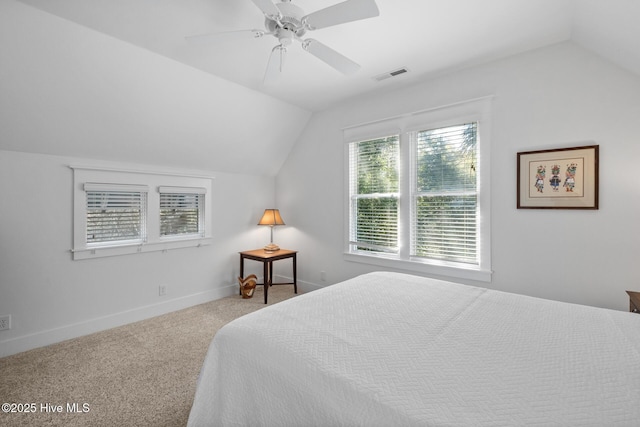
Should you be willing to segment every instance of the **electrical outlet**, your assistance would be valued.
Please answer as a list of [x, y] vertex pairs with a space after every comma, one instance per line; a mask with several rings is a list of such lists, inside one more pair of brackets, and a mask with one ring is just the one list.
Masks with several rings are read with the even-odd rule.
[[320, 271], [320, 278], [322, 282], [326, 281], [326, 272], [324, 271]]
[[0, 316], [0, 331], [3, 330], [7, 330], [11, 329], [11, 315], [3, 315], [5, 316]]
[[158, 293], [159, 291], [159, 296], [165, 296], [167, 291], [167, 286], [165, 285], [160, 285], [159, 288]]

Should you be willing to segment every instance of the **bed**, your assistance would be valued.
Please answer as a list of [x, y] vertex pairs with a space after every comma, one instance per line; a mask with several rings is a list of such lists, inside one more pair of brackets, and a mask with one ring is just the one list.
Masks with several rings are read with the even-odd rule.
[[265, 308], [229, 323], [216, 333], [203, 364], [188, 426], [513, 426], [521, 425], [624, 426], [640, 425], [640, 315], [547, 300], [396, 273], [382, 272], [366, 274]]

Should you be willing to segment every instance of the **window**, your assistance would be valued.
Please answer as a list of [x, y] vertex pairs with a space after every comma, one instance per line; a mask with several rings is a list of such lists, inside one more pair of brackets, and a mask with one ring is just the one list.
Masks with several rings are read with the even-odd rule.
[[86, 241], [88, 245], [103, 244], [144, 242], [146, 238], [146, 209], [147, 187], [123, 185], [117, 186], [106, 184], [85, 183], [84, 187], [86, 194]]
[[412, 176], [413, 180], [411, 214], [411, 256], [478, 265], [478, 254], [476, 242], [477, 220], [477, 122], [464, 124], [417, 132], [412, 135], [415, 139], [411, 153], [416, 172]]
[[205, 188], [190, 188], [160, 187], [159, 191], [160, 195], [160, 236], [165, 237], [190, 235], [203, 236], [204, 232], [204, 200]]
[[82, 166], [72, 166], [74, 177], [74, 231], [72, 252], [74, 260], [107, 256], [202, 246], [211, 244], [211, 199], [212, 177], [139, 170], [127, 170]]
[[399, 140], [397, 135], [378, 139], [351, 144], [350, 149], [350, 183], [352, 219], [350, 242], [356, 250], [389, 253], [397, 253], [398, 249], [399, 157]]
[[490, 255], [488, 145], [481, 142], [488, 139], [488, 104], [483, 101], [461, 104], [381, 121], [345, 130], [345, 139], [347, 143], [348, 211], [344, 214], [348, 224], [346, 254], [347, 260], [441, 275], [485, 281], [490, 281]]

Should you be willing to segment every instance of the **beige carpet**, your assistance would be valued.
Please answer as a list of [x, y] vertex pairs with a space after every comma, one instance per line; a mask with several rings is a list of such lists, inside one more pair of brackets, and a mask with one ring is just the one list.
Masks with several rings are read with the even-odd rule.
[[[143, 321], [0, 359], [0, 403], [35, 404], [36, 413], [0, 413], [0, 426], [182, 426], [186, 425], [195, 390], [198, 373], [211, 340], [218, 329], [233, 319], [265, 307], [261, 286], [252, 299], [242, 299], [238, 296], [226, 298]], [[292, 286], [276, 286], [269, 290], [269, 305], [294, 296]], [[58, 405], [62, 405], [62, 413], [50, 412]]]

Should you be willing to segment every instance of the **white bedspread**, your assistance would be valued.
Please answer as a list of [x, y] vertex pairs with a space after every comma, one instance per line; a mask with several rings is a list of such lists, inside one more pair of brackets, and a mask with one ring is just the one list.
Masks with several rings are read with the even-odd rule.
[[640, 315], [550, 301], [396, 273], [372, 273], [279, 303], [231, 322], [216, 334], [204, 363], [188, 425], [194, 426], [488, 426], [547, 425], [582, 426], [640, 426]]

